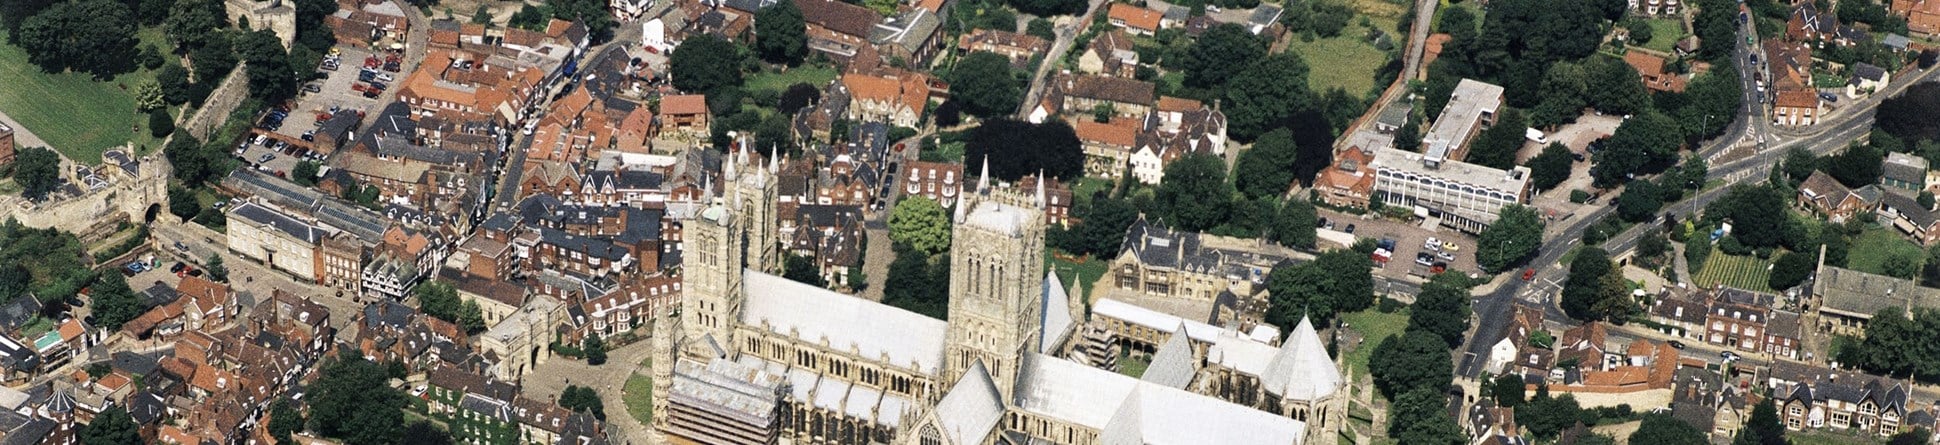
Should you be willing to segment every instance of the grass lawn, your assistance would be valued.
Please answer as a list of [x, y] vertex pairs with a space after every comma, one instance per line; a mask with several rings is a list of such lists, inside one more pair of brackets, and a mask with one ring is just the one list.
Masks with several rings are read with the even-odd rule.
[[1892, 230], [1880, 227], [1869, 227], [1853, 240], [1848, 252], [1848, 268], [1870, 273], [1886, 275], [1886, 267], [1889, 263], [1902, 262], [1913, 262], [1912, 270], [1919, 270], [1928, 256], [1922, 248], [1900, 236]]
[[1140, 378], [1149, 366], [1149, 358], [1121, 352], [1118, 362], [1118, 373], [1135, 378]]
[[1084, 177], [1079, 179], [1070, 187], [1072, 191], [1074, 200], [1087, 199], [1099, 191], [1108, 191], [1115, 185], [1113, 181], [1098, 178], [1088, 177]]
[[1792, 445], [1855, 445], [1882, 444], [1886, 442], [1873, 436], [1841, 431], [1836, 431], [1829, 429], [1807, 431], [1787, 431], [1785, 435]]
[[791, 68], [784, 72], [773, 72], [767, 71], [747, 77], [745, 81], [745, 89], [749, 91], [768, 90], [779, 92], [796, 83], [806, 83], [820, 89], [826, 86], [829, 82], [837, 77], [838, 73], [833, 67], [804, 65], [799, 67]]
[[[1352, 23], [1357, 24], [1361, 17], [1367, 17], [1378, 29], [1395, 36], [1399, 18], [1412, 5], [1412, 1], [1378, 0], [1350, 0], [1350, 5], [1357, 15]], [[1352, 30], [1357, 27], [1350, 27], [1347, 29]], [[1482, 16], [1477, 14], [1478, 19]]]
[[1048, 267], [1057, 273], [1065, 286], [1073, 286], [1073, 278], [1081, 289], [1086, 307], [1089, 307], [1091, 293], [1108, 268], [1108, 259], [1088, 258], [1083, 263], [1070, 261], [1053, 254], [1053, 249], [1047, 248], [1045, 255]]
[[1354, 330], [1362, 334], [1366, 340], [1345, 355], [1345, 366], [1351, 369], [1356, 381], [1366, 381], [1369, 375], [1368, 363], [1372, 352], [1379, 343], [1392, 335], [1399, 335], [1408, 325], [1408, 315], [1404, 310], [1393, 313], [1383, 313], [1373, 309], [1358, 312], [1341, 314], [1341, 320]]
[[[642, 375], [637, 371], [627, 379], [624, 385], [622, 398], [626, 406], [627, 412], [644, 424], [652, 424], [652, 378], [646, 375]], [[651, 360], [640, 363], [640, 369], [650, 369]]]
[[1678, 19], [1668, 18], [1661, 18], [1657, 19], [1646, 19], [1652, 31], [1652, 39], [1644, 47], [1649, 49], [1668, 53], [1673, 52], [1676, 41], [1687, 35], [1682, 24]]
[[[101, 152], [132, 142], [138, 145], [158, 145], [159, 141], [150, 137], [146, 128], [146, 115], [135, 111], [133, 92], [137, 85], [154, 79], [154, 71], [142, 70], [120, 75], [110, 81], [95, 81], [90, 75], [79, 73], [45, 73], [32, 63], [23, 49], [6, 42], [0, 45], [0, 86], [0, 109], [68, 158], [84, 164], [99, 164]], [[140, 42], [168, 48], [159, 26], [139, 31]], [[138, 126], [143, 128], [138, 131], [129, 130]]]
[[1755, 256], [1733, 256], [1714, 251], [1707, 259], [1701, 269], [1692, 279], [1699, 287], [1708, 288], [1720, 284], [1741, 289], [1768, 293], [1773, 292], [1769, 287], [1770, 261], [1760, 259]]
[[1289, 46], [1289, 51], [1299, 54], [1311, 69], [1308, 79], [1310, 88], [1317, 92], [1323, 92], [1331, 88], [1341, 88], [1354, 98], [1366, 93], [1374, 87], [1376, 71], [1388, 60], [1389, 56], [1364, 39], [1368, 29], [1352, 22], [1339, 36], [1305, 41], [1300, 37], [1294, 36]]

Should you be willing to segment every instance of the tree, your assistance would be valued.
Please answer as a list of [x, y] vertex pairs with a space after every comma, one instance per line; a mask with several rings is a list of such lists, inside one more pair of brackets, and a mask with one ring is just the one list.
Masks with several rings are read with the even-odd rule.
[[1518, 410], [1517, 420], [1520, 425], [1528, 428], [1536, 438], [1544, 440], [1555, 438], [1560, 432], [1571, 427], [1580, 421], [1580, 405], [1570, 393], [1557, 397], [1551, 397], [1546, 386], [1539, 386], [1534, 396]]
[[1527, 260], [1540, 246], [1544, 225], [1534, 209], [1517, 204], [1513, 204], [1500, 210], [1497, 221], [1482, 231], [1479, 238], [1476, 258], [1486, 273], [1498, 273]]
[[1707, 181], [1708, 173], [1708, 163], [1704, 157], [1693, 154], [1686, 157], [1679, 172], [1679, 179], [1683, 188], [1693, 190], [1701, 190]]
[[529, 4], [524, 4], [521, 9], [511, 16], [508, 22], [508, 26], [515, 28], [530, 30], [543, 30], [547, 22], [548, 13], [542, 8]]
[[1709, 443], [1706, 434], [1685, 421], [1674, 418], [1666, 414], [1650, 413], [1644, 415], [1640, 427], [1628, 437], [1630, 443], [1640, 444], [1667, 445], [1704, 445]]
[[402, 439], [401, 443], [417, 445], [454, 445], [454, 441], [450, 433], [427, 420], [417, 420], [405, 426], [401, 435]]
[[1038, 37], [1047, 41], [1053, 41], [1057, 39], [1052, 23], [1044, 18], [1040, 17], [1033, 19], [1027, 23], [1025, 34]]
[[175, 184], [170, 184], [167, 189], [169, 204], [169, 212], [184, 221], [194, 217], [201, 212], [201, 206], [193, 193]]
[[1083, 173], [1084, 154], [1081, 143], [1070, 125], [1058, 120], [1037, 124], [1004, 118], [987, 119], [980, 125], [970, 130], [966, 138], [964, 159], [966, 166], [976, 166], [988, 161], [992, 180], [1014, 181], [1026, 176], [1041, 173], [1062, 180], [1073, 180]]
[[81, 427], [77, 434], [80, 444], [85, 445], [138, 445], [143, 443], [138, 426], [125, 408], [111, 404], [94, 417], [91, 422]]
[[1424, 388], [1438, 392], [1453, 379], [1452, 362], [1445, 342], [1433, 334], [1421, 331], [1407, 331], [1400, 335], [1388, 337], [1375, 347], [1370, 356], [1370, 373], [1377, 388], [1386, 397], [1392, 398], [1396, 395], [1419, 388]]
[[1467, 443], [1468, 437], [1447, 411], [1443, 410], [1415, 422], [1396, 437], [1399, 443], [1433, 445], [1463, 445]]
[[1854, 143], [1837, 155], [1825, 157], [1821, 162], [1823, 170], [1829, 175], [1848, 187], [1857, 188], [1877, 183], [1882, 173], [1882, 165], [1885, 155], [1882, 151], [1869, 145], [1865, 145]]
[[1558, 141], [1546, 147], [1536, 156], [1526, 161], [1525, 166], [1531, 168], [1531, 177], [1534, 187], [1540, 191], [1552, 189], [1568, 179], [1572, 171], [1573, 161], [1573, 153]]
[[[1407, 120], [1396, 132], [1393, 142], [1393, 148], [1404, 151], [1415, 152], [1421, 152], [1422, 136], [1420, 133], [1420, 123], [1416, 119], [1412, 113]], [[1463, 8], [1450, 8], [1451, 11]]]
[[794, 254], [788, 251], [785, 255], [783, 277], [798, 282], [825, 288], [828, 284], [820, 272], [813, 257]]
[[1236, 188], [1247, 198], [1277, 197], [1285, 193], [1294, 179], [1294, 166], [1299, 150], [1294, 141], [1291, 131], [1285, 128], [1279, 128], [1262, 135], [1252, 147], [1240, 153], [1233, 174]]
[[1417, 423], [1425, 421], [1438, 415], [1446, 415], [1448, 398], [1434, 388], [1420, 387], [1403, 392], [1394, 400], [1388, 416], [1387, 434], [1391, 437], [1398, 437]]
[[933, 121], [937, 127], [946, 128], [955, 126], [961, 123], [962, 119], [961, 115], [962, 111], [960, 103], [954, 100], [945, 100], [934, 110], [933, 117]]
[[218, 282], [227, 282], [229, 272], [224, 264], [220, 254], [212, 254], [206, 262], [205, 268], [211, 280]]
[[1792, 252], [1783, 255], [1776, 261], [1769, 277], [1768, 283], [1771, 288], [1777, 290], [1789, 289], [1802, 283], [1805, 278], [1813, 272], [1817, 265], [1817, 257], [1816, 252], [1809, 253], [1803, 252]]
[[1481, 132], [1470, 145], [1467, 162], [1504, 170], [1514, 167], [1517, 153], [1523, 145], [1526, 137], [1527, 122], [1522, 112], [1513, 108], [1506, 108], [1499, 113], [1497, 123]]
[[1728, 221], [1733, 225], [1732, 238], [1745, 245], [1753, 248], [1776, 247], [1783, 241], [1786, 224], [1792, 221], [1787, 210], [1789, 204], [1787, 194], [1767, 185], [1739, 185], [1733, 187], [1725, 196], [1707, 206], [1704, 213], [1706, 221]]
[[710, 34], [684, 39], [669, 57], [669, 73], [675, 88], [688, 92], [710, 94], [721, 88], [742, 85], [741, 58], [735, 45]]
[[16, 181], [23, 189], [22, 195], [31, 200], [43, 199], [59, 185], [60, 158], [53, 150], [41, 147], [25, 147], [17, 151], [14, 166], [13, 174]]
[[1337, 249], [1319, 254], [1314, 261], [1288, 266], [1276, 267], [1269, 275], [1266, 284], [1271, 293], [1267, 317], [1268, 323], [1281, 326], [1296, 326], [1304, 316], [1319, 325], [1327, 325], [1337, 313], [1363, 310], [1373, 304], [1372, 263], [1368, 256], [1351, 250]]
[[1598, 291], [1603, 277], [1613, 274], [1615, 269], [1604, 250], [1600, 248], [1586, 246], [1577, 251], [1576, 255], [1571, 262], [1567, 277], [1562, 289], [1560, 306], [1570, 317], [1579, 320], [1588, 321], [1596, 319], [1591, 309], [1598, 301]]
[[198, 188], [206, 183], [219, 180], [220, 176], [227, 174], [230, 164], [230, 158], [218, 150], [212, 150], [186, 131], [177, 131], [170, 138], [163, 152], [174, 168], [175, 177], [189, 188]]
[[1775, 405], [1771, 398], [1765, 398], [1756, 405], [1744, 426], [1737, 434], [1731, 442], [1735, 445], [1785, 445], [1789, 443], [1784, 437], [1786, 429], [1779, 419]]
[[602, 421], [606, 419], [602, 400], [592, 387], [569, 385], [562, 393], [558, 401], [559, 405], [575, 412], [591, 414]]
[[315, 375], [321, 375], [310, 386], [310, 416], [307, 429], [325, 437], [335, 437], [349, 443], [397, 443], [404, 434], [404, 416], [398, 416], [398, 410], [404, 410], [406, 396], [390, 386], [390, 374], [382, 365], [346, 350], [334, 358], [327, 359]]
[[247, 63], [247, 74], [250, 90], [253, 95], [261, 97], [267, 102], [278, 102], [289, 97], [295, 93], [297, 84], [296, 71], [289, 63], [290, 57], [277, 36], [268, 29], [238, 34], [234, 42], [234, 49], [238, 57]]
[[947, 76], [951, 86], [952, 99], [959, 101], [963, 111], [978, 117], [989, 118], [1015, 113], [1023, 99], [1023, 89], [1013, 70], [1007, 57], [994, 53], [980, 51], [967, 54]]
[[1657, 210], [1663, 206], [1662, 193], [1654, 183], [1648, 180], [1633, 180], [1624, 186], [1624, 190], [1617, 200], [1617, 210], [1620, 217], [1626, 221], [1635, 223], [1648, 221], [1654, 218]]
[[1781, 162], [1779, 170], [1783, 172], [1785, 177], [1795, 184], [1808, 178], [1812, 173], [1820, 168], [1821, 159], [1802, 147], [1795, 147], [1787, 151]]
[[1901, 139], [1910, 145], [1923, 141], [1940, 139], [1940, 127], [1931, 126], [1931, 120], [1926, 118], [1940, 114], [1940, 84], [1921, 83], [1913, 86], [1900, 95], [1883, 100], [1877, 108], [1877, 124], [1878, 128]]
[[270, 413], [270, 419], [267, 426], [268, 431], [278, 444], [295, 444], [291, 435], [303, 429], [304, 419], [301, 412], [287, 399], [278, 399], [272, 406]]
[[95, 325], [111, 331], [119, 330], [122, 325], [137, 317], [147, 309], [142, 301], [130, 287], [123, 275], [109, 271], [100, 274], [93, 285], [89, 287], [95, 321]]
[[1226, 68], [1235, 71], [1221, 75], [1237, 75], [1226, 88], [1226, 106], [1224, 112], [1228, 117], [1230, 131], [1235, 139], [1246, 141], [1253, 140], [1274, 127], [1284, 123], [1300, 112], [1314, 110], [1317, 99], [1307, 86], [1308, 66], [1294, 53], [1288, 52], [1268, 56], [1242, 71], [1238, 68]]
[[156, 80], [162, 91], [164, 101], [171, 105], [189, 102], [194, 91], [188, 79], [189, 72], [178, 64], [166, 64], [159, 69], [156, 74]]
[[1218, 90], [1257, 62], [1261, 62], [1267, 55], [1267, 43], [1239, 24], [1223, 23], [1207, 29], [1182, 57], [1180, 63], [1185, 75], [1184, 84], [1191, 87]]
[[90, 74], [100, 80], [136, 68], [136, 26], [127, 5], [111, 0], [78, 0], [59, 3], [23, 20], [13, 42], [27, 52], [31, 62], [48, 72], [58, 72], [69, 69]]
[[1925, 426], [1918, 426], [1911, 430], [1892, 435], [1888, 441], [1888, 445], [1922, 445], [1930, 443], [1931, 433]]
[[1624, 182], [1633, 175], [1642, 175], [1655, 173], [1670, 165], [1682, 141], [1681, 133], [1676, 121], [1660, 113], [1650, 111], [1626, 120], [1604, 144], [1602, 149], [1595, 154], [1596, 162], [1591, 171], [1598, 187], [1607, 187]]
[[306, 161], [299, 161], [290, 173], [293, 181], [301, 185], [308, 186], [312, 186], [317, 184], [320, 167], [319, 162], [304, 160]]
[[1596, 299], [1591, 308], [1593, 319], [1607, 321], [1618, 324], [1623, 324], [1639, 311], [1637, 304], [1630, 297], [1631, 291], [1629, 283], [1620, 273], [1613, 273], [1602, 276], [1597, 284]]
[[594, 333], [588, 333], [585, 338], [582, 344], [582, 349], [589, 365], [597, 366], [606, 363], [607, 359], [607, 348], [603, 339], [598, 335]]
[[1220, 158], [1209, 154], [1190, 154], [1176, 160], [1165, 168], [1164, 177], [1155, 194], [1158, 207], [1165, 220], [1176, 228], [1187, 231], [1205, 231], [1225, 221], [1229, 209], [1232, 193], [1226, 174], [1225, 164]]
[[799, 110], [815, 103], [821, 99], [820, 91], [815, 86], [804, 83], [796, 83], [788, 87], [779, 98], [778, 111], [786, 115], [792, 115]]
[[171, 40], [184, 50], [191, 50], [203, 47], [213, 40], [223, 39], [224, 35], [214, 32], [228, 27], [228, 17], [221, 0], [176, 0], [164, 21], [164, 29]]
[[413, 290], [413, 294], [418, 297], [421, 311], [428, 315], [458, 326], [468, 334], [481, 332], [485, 327], [481, 310], [476, 304], [462, 300], [457, 294], [455, 289], [448, 281], [434, 280], [417, 285]]
[[908, 196], [900, 200], [892, 210], [888, 223], [890, 227], [890, 238], [896, 243], [908, 246], [925, 255], [934, 255], [949, 250], [951, 242], [951, 224], [943, 207], [934, 201], [923, 196]]
[[[1638, 72], [1628, 64], [1614, 59], [1591, 59], [1592, 74], [1591, 84], [1597, 87], [1587, 89], [1588, 98], [1591, 105], [1607, 114], [1630, 115], [1646, 111], [1651, 106], [1649, 93], [1645, 88]], [[1675, 128], [1675, 122], [1671, 121], [1672, 127]]]
[[1318, 216], [1313, 204], [1305, 199], [1288, 199], [1280, 209], [1279, 214], [1271, 231], [1272, 239], [1286, 246], [1307, 249], [1316, 247], [1317, 235], [1315, 230]]
[[[159, 138], [165, 137], [174, 131], [175, 127], [173, 119], [166, 108], [158, 107], [147, 111], [149, 132], [152, 137]], [[151, 83], [145, 85], [155, 85]]]
[[1421, 288], [1408, 320], [1408, 329], [1425, 331], [1439, 336], [1451, 348], [1459, 347], [1465, 338], [1472, 312], [1470, 305], [1469, 288], [1466, 277], [1460, 274], [1443, 273], [1437, 275]]
[[756, 30], [756, 49], [763, 59], [772, 63], [785, 64], [792, 66], [799, 65], [806, 57], [808, 52], [805, 22], [801, 10], [792, 2], [777, 2], [756, 12], [755, 22]]
[[[1010, 0], [1008, 3], [1020, 11], [1029, 14], [1042, 17], [1047, 16], [1076, 14], [1085, 11], [1087, 3], [1080, 0]], [[1013, 27], [1005, 30], [1014, 30], [1014, 24]]]
[[1653, 30], [1649, 25], [1648, 21], [1641, 19], [1632, 19], [1624, 21], [1624, 26], [1629, 33], [1628, 44], [1635, 46], [1644, 46], [1654, 39]]
[[[134, 97], [137, 111], [151, 114], [150, 123], [153, 128], [154, 121], [153, 112], [166, 106], [167, 102], [161, 87], [156, 81], [143, 81], [136, 86]], [[172, 132], [172, 121], [169, 130], [163, 131], [151, 130], [153, 136], [159, 138]], [[165, 115], [167, 110], [163, 110]]]
[[1514, 408], [1526, 402], [1526, 384], [1522, 376], [1511, 373], [1498, 376], [1493, 380], [1489, 394], [1498, 407]]
[[933, 265], [931, 257], [904, 246], [896, 246], [896, 255], [889, 267], [883, 289], [883, 303], [941, 320], [947, 320], [948, 310], [948, 265], [947, 255], [936, 255], [937, 264]]
[[1101, 258], [1110, 258], [1118, 256], [1126, 230], [1139, 216], [1138, 210], [1125, 199], [1100, 196], [1092, 198], [1089, 208], [1083, 208], [1079, 215], [1081, 222], [1066, 235], [1073, 240], [1067, 251], [1076, 254], [1086, 254]]

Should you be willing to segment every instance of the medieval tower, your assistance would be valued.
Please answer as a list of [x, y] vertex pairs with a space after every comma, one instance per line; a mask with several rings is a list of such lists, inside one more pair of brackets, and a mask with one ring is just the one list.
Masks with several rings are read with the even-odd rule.
[[726, 184], [720, 196], [707, 205], [686, 227], [685, 290], [681, 307], [681, 331], [689, 357], [718, 356], [732, 345], [734, 325], [746, 295], [741, 288], [744, 268], [767, 272], [779, 272], [778, 231], [775, 209], [778, 194], [775, 158], [771, 155], [766, 166], [754, 163], [745, 148], [724, 159], [722, 179]]
[[946, 368], [942, 381], [955, 382], [979, 360], [984, 364], [1001, 394], [1010, 395], [1018, 371], [1020, 358], [1040, 346], [1045, 275], [1042, 255], [1045, 226], [1042, 210], [1043, 196], [1041, 185], [1034, 197], [1016, 189], [990, 187], [987, 160], [976, 189], [960, 193], [953, 225]]

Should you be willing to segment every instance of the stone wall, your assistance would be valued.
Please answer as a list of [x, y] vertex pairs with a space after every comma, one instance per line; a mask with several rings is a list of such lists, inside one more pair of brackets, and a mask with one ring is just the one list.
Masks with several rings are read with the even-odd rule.
[[[140, 159], [139, 178], [118, 177], [109, 187], [66, 200], [31, 203], [20, 199], [8, 200], [0, 211], [0, 219], [15, 218], [26, 226], [38, 228], [55, 228], [75, 233], [85, 241], [91, 241], [113, 234], [121, 221], [142, 223], [151, 204], [166, 207], [166, 185], [173, 169], [162, 155], [152, 154]], [[160, 213], [167, 214], [164, 207]]]
[[295, 10], [290, 0], [225, 0], [224, 5], [231, 24], [240, 24], [242, 18], [247, 18], [251, 29], [268, 29], [277, 35], [286, 49], [290, 48], [296, 35]]
[[247, 62], [239, 62], [236, 66], [210, 94], [201, 107], [188, 120], [180, 126], [198, 139], [205, 140], [212, 132], [220, 127], [231, 113], [238, 106], [248, 97], [249, 91], [246, 70]]

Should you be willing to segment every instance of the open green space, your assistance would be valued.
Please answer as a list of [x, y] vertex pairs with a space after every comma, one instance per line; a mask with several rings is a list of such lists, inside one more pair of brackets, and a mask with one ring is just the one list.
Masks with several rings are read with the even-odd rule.
[[1888, 264], [1907, 262], [1913, 263], [1910, 270], [1920, 270], [1927, 257], [1924, 250], [1918, 245], [1902, 237], [1892, 229], [1874, 226], [1869, 227], [1853, 240], [1848, 252], [1847, 265], [1850, 269], [1871, 273], [1887, 275]]
[[1786, 437], [1792, 445], [1858, 445], [1881, 444], [1886, 442], [1880, 438], [1848, 431], [1839, 431], [1828, 428], [1823, 429], [1804, 431], [1786, 431]]
[[[629, 414], [643, 424], [652, 424], [652, 378], [637, 371], [629, 376], [623, 387], [622, 399]], [[651, 370], [651, 360], [641, 362], [639, 370]]]
[[[154, 80], [154, 70], [140, 70], [120, 75], [108, 81], [98, 81], [86, 73], [47, 73], [28, 61], [26, 52], [0, 36], [0, 110], [9, 116], [71, 160], [89, 165], [100, 164], [100, 153], [132, 142], [139, 146], [157, 146], [161, 143], [148, 135], [146, 114], [136, 112], [133, 93], [138, 85]], [[169, 46], [159, 27], [149, 27], [138, 32], [141, 44], [165, 49]]]
[[1340, 319], [1351, 329], [1361, 334], [1365, 340], [1362, 344], [1354, 345], [1351, 351], [1347, 352], [1343, 361], [1353, 374], [1355, 381], [1366, 381], [1369, 377], [1369, 362], [1372, 351], [1383, 341], [1392, 336], [1398, 336], [1406, 329], [1408, 322], [1408, 315], [1406, 311], [1399, 311], [1392, 313], [1383, 313], [1374, 309], [1358, 312], [1341, 314]]
[[820, 89], [824, 87], [838, 76], [838, 72], [832, 67], [824, 65], [805, 65], [797, 67], [789, 68], [784, 71], [766, 71], [748, 76], [745, 81], [745, 89], [749, 91], [766, 90], [779, 92], [796, 83], [806, 83]]
[[1135, 378], [1141, 378], [1143, 374], [1149, 366], [1150, 362], [1149, 357], [1121, 352], [1118, 362], [1118, 373]]
[[[1333, 88], [1341, 88], [1351, 96], [1357, 97], [1370, 91], [1374, 86], [1376, 71], [1389, 60], [1388, 55], [1375, 47], [1365, 38], [1369, 29], [1353, 22], [1337, 36], [1306, 41], [1297, 36], [1293, 37], [1288, 47], [1288, 51], [1298, 54], [1311, 70], [1308, 76], [1309, 87], [1318, 93]], [[1396, 45], [1404, 43], [1397, 39]], [[1393, 36], [1390, 26], [1388, 33]]]
[[1652, 40], [1643, 46], [1648, 49], [1669, 53], [1674, 51], [1675, 42], [1687, 35], [1680, 20], [1672, 18], [1646, 19], [1652, 31]]
[[1087, 177], [1082, 177], [1070, 186], [1074, 200], [1088, 199], [1099, 191], [1109, 191], [1115, 184], [1111, 181], [1099, 178]]
[[1068, 287], [1074, 285], [1073, 279], [1080, 288], [1088, 309], [1092, 291], [1108, 269], [1108, 259], [1092, 258], [1087, 258], [1082, 262], [1075, 262], [1060, 257], [1061, 253], [1055, 253], [1053, 249], [1047, 248], [1045, 255], [1047, 267], [1058, 274], [1064, 285]]
[[1773, 292], [1769, 289], [1770, 267], [1772, 262], [1752, 256], [1733, 256], [1714, 251], [1707, 259], [1699, 272], [1692, 279], [1699, 287], [1708, 288], [1719, 285], [1760, 292]]

